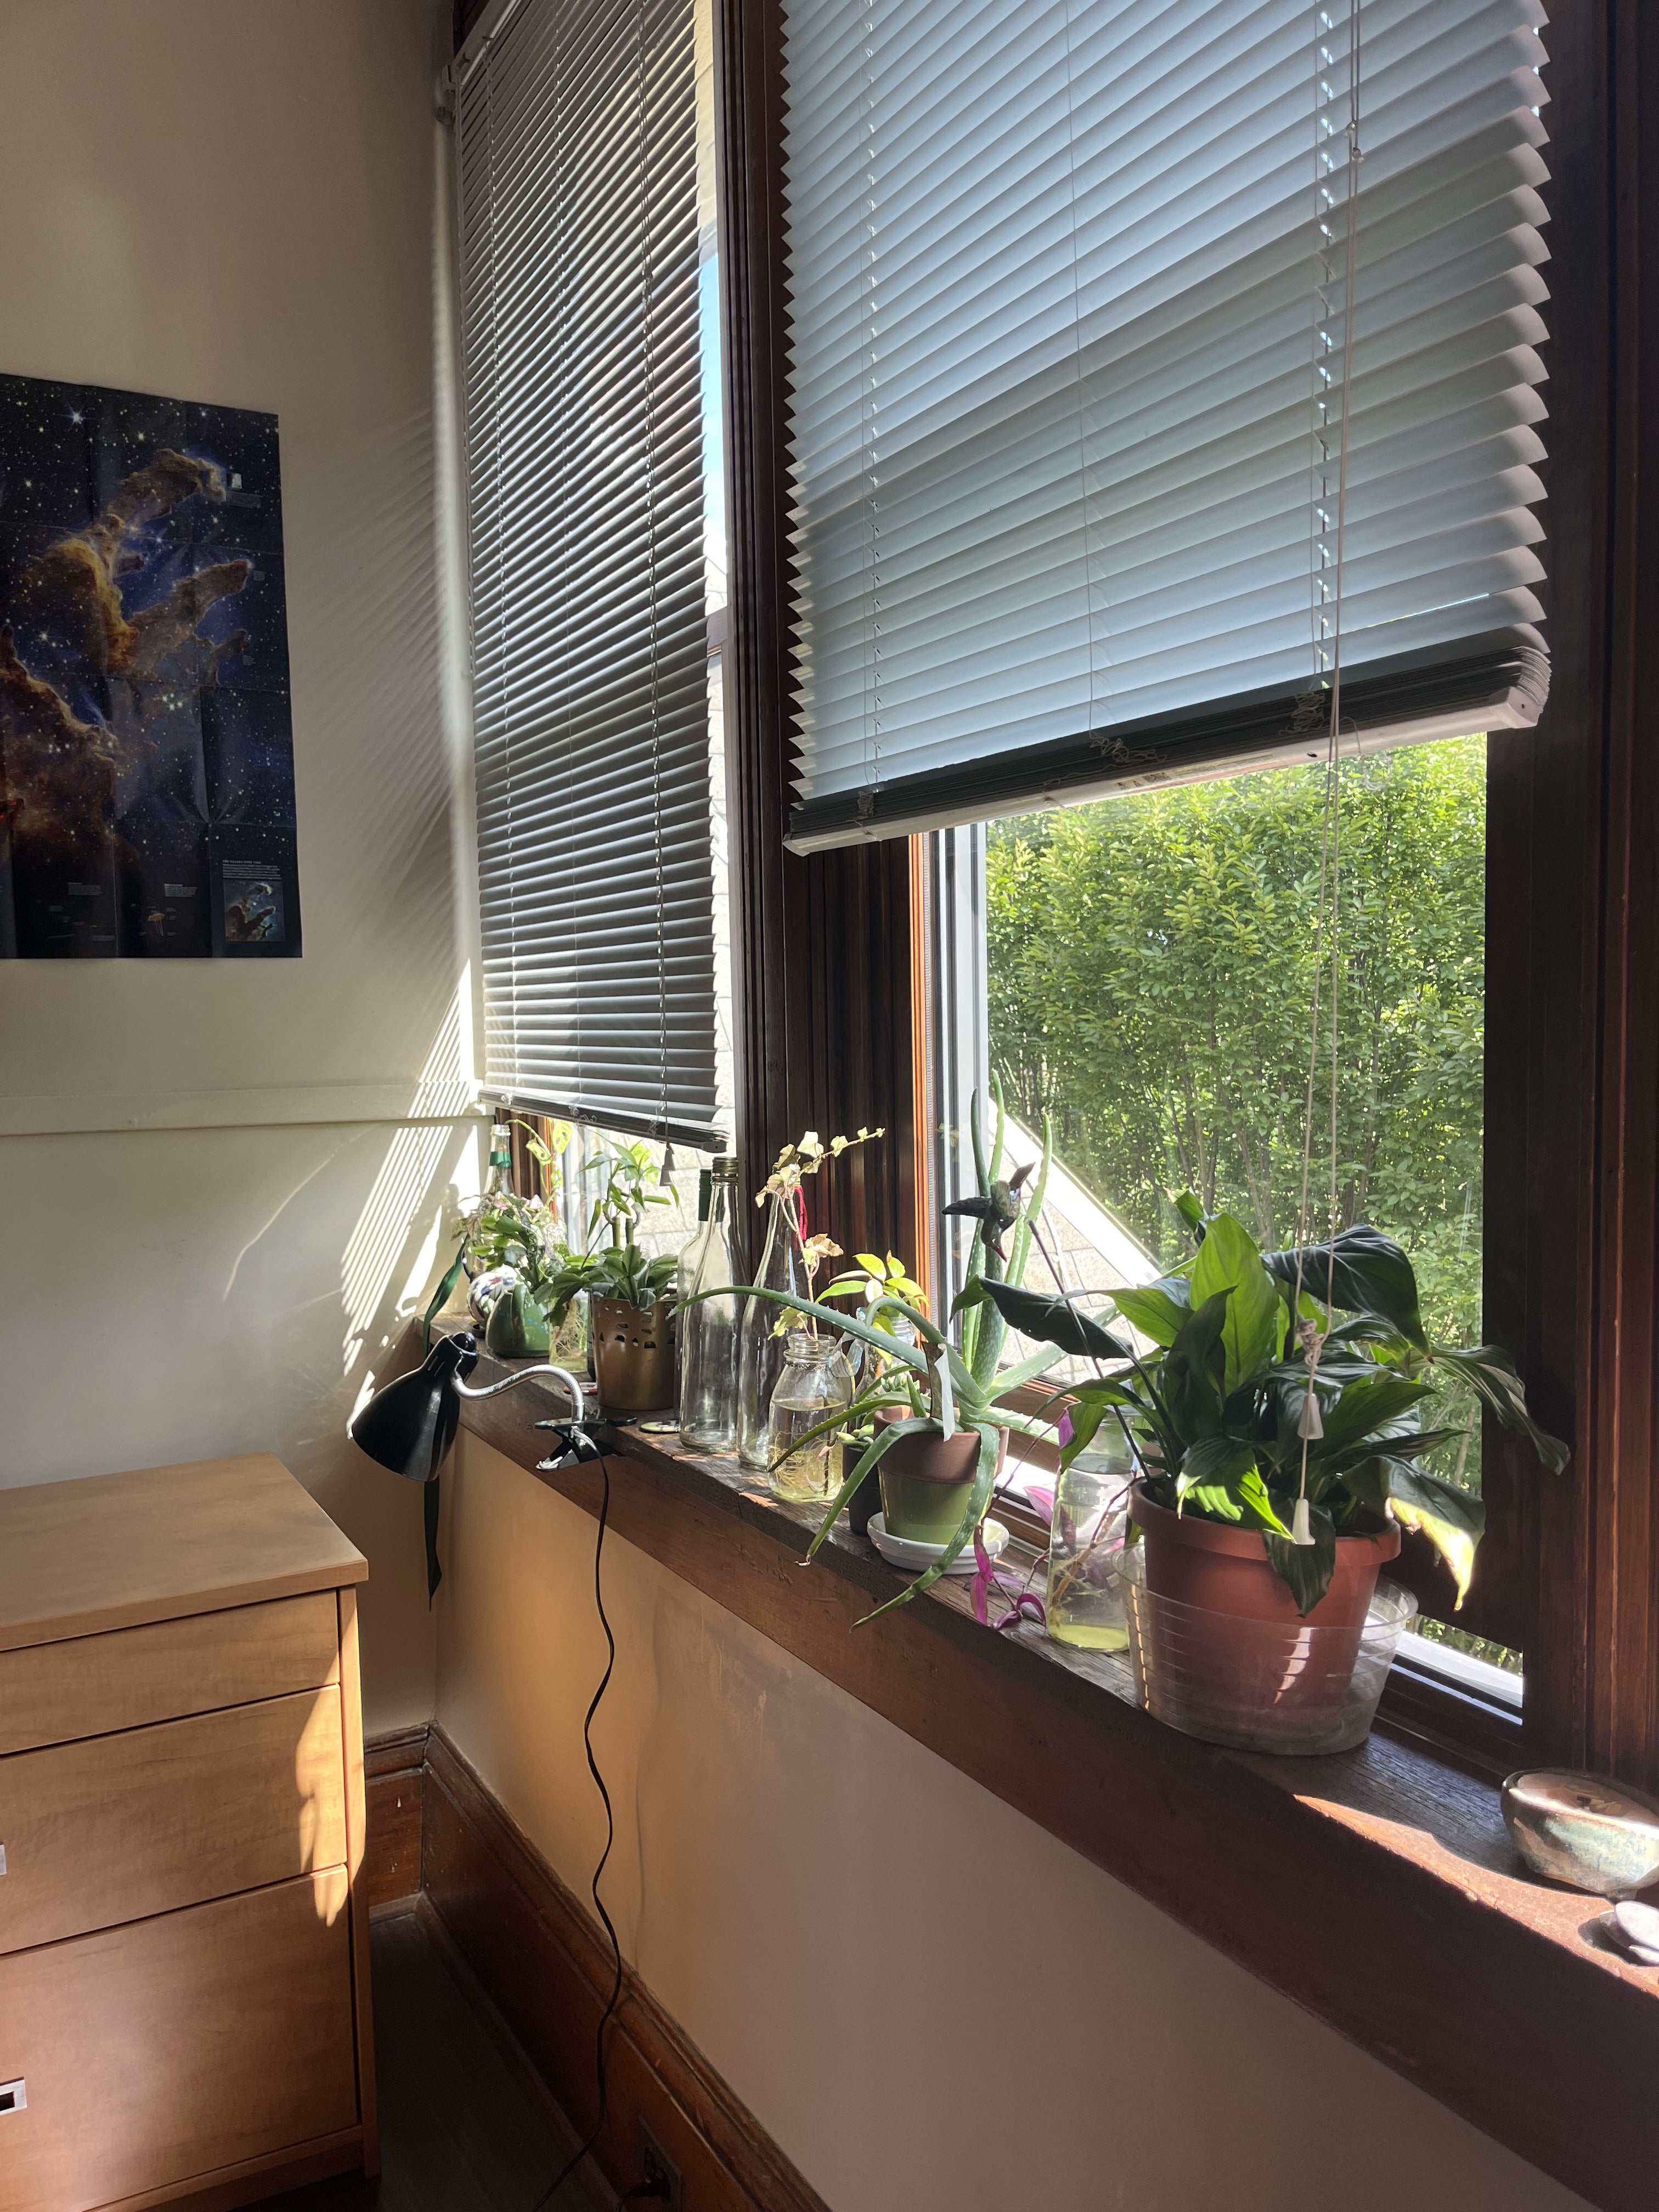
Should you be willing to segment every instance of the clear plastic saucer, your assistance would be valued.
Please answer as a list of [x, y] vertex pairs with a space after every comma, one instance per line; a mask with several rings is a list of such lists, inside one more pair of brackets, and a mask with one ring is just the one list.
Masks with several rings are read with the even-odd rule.
[[1370, 1729], [1401, 1636], [1417, 1615], [1416, 1600], [1399, 1585], [1380, 1580], [1363, 1629], [1243, 1620], [1155, 1595], [1146, 1588], [1144, 1547], [1126, 1549], [1118, 1571], [1125, 1595], [1131, 1666], [1139, 1701], [1151, 1715], [1182, 1733], [1233, 1747], [1280, 1754], [1317, 1755], [1347, 1750], [1362, 1742]]

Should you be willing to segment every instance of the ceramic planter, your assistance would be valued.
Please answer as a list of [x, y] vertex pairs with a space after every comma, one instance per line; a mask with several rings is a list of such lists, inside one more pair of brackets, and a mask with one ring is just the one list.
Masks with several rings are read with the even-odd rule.
[[[1188, 1679], [1231, 1686], [1260, 1679], [1264, 1626], [1282, 1630], [1281, 1658], [1273, 1668], [1272, 1703], [1278, 1711], [1330, 1696], [1332, 1681], [1352, 1671], [1382, 1567], [1399, 1554], [1401, 1534], [1395, 1527], [1374, 1536], [1338, 1537], [1336, 1565], [1326, 1595], [1304, 1617], [1286, 1585], [1273, 1571], [1261, 1533], [1176, 1513], [1154, 1503], [1139, 1484], [1131, 1493], [1130, 1515], [1142, 1532], [1146, 1586], [1156, 1628], [1149, 1658], [1179, 1668]], [[1169, 1601], [1181, 1611], [1159, 1613], [1158, 1601]]]
[[647, 1313], [623, 1300], [591, 1297], [589, 1316], [595, 1378], [600, 1406], [606, 1412], [623, 1414], [669, 1409], [675, 1404], [678, 1382], [675, 1319], [669, 1302], [659, 1299]]
[[[882, 1510], [886, 1528], [894, 1536], [933, 1544], [947, 1543], [958, 1529], [972, 1490], [980, 1448], [980, 1436], [972, 1429], [959, 1431], [948, 1439], [937, 1432], [920, 1432], [902, 1438], [887, 1450], [878, 1466]], [[878, 1426], [906, 1416], [892, 1412], [877, 1416]]]
[[546, 1316], [517, 1278], [499, 1292], [489, 1307], [484, 1334], [485, 1347], [491, 1354], [502, 1358], [533, 1357], [546, 1358], [550, 1349], [550, 1334]]

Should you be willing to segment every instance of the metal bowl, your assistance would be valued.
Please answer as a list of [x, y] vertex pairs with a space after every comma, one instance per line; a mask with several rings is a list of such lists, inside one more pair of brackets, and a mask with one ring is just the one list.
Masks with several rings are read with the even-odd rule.
[[1547, 1879], [1611, 1899], [1632, 1898], [1659, 1879], [1659, 1801], [1608, 1778], [1561, 1770], [1531, 1770], [1512, 1773], [1502, 1786], [1501, 1804], [1505, 1824], [1518, 1852], [1531, 1869]]

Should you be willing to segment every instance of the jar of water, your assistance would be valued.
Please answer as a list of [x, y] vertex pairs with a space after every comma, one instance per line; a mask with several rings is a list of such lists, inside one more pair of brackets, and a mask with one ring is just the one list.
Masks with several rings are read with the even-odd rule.
[[842, 1480], [842, 1448], [833, 1427], [824, 1428], [852, 1403], [854, 1380], [849, 1363], [831, 1335], [803, 1326], [787, 1330], [784, 1341], [783, 1362], [770, 1399], [768, 1429], [768, 1479], [774, 1496], [787, 1502], [823, 1504], [835, 1498]]
[[1113, 1650], [1126, 1649], [1128, 1638], [1125, 1596], [1116, 1574], [1127, 1529], [1127, 1508], [1134, 1462], [1122, 1435], [1109, 1436], [1103, 1424], [1092, 1449], [1057, 1475], [1050, 1536], [1046, 1606], [1048, 1634], [1055, 1640], [1084, 1649]]

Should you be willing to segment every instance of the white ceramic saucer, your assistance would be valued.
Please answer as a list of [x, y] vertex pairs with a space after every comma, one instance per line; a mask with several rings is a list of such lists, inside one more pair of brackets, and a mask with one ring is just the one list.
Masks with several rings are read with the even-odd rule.
[[[935, 1563], [942, 1555], [946, 1547], [888, 1534], [883, 1514], [872, 1514], [868, 1525], [868, 1536], [880, 1554], [894, 1565], [919, 1571]], [[983, 1534], [984, 1548], [994, 1562], [1009, 1542], [1007, 1528], [993, 1517], [985, 1522]], [[951, 1576], [970, 1576], [976, 1571], [976, 1560], [971, 1539], [946, 1572]]]

